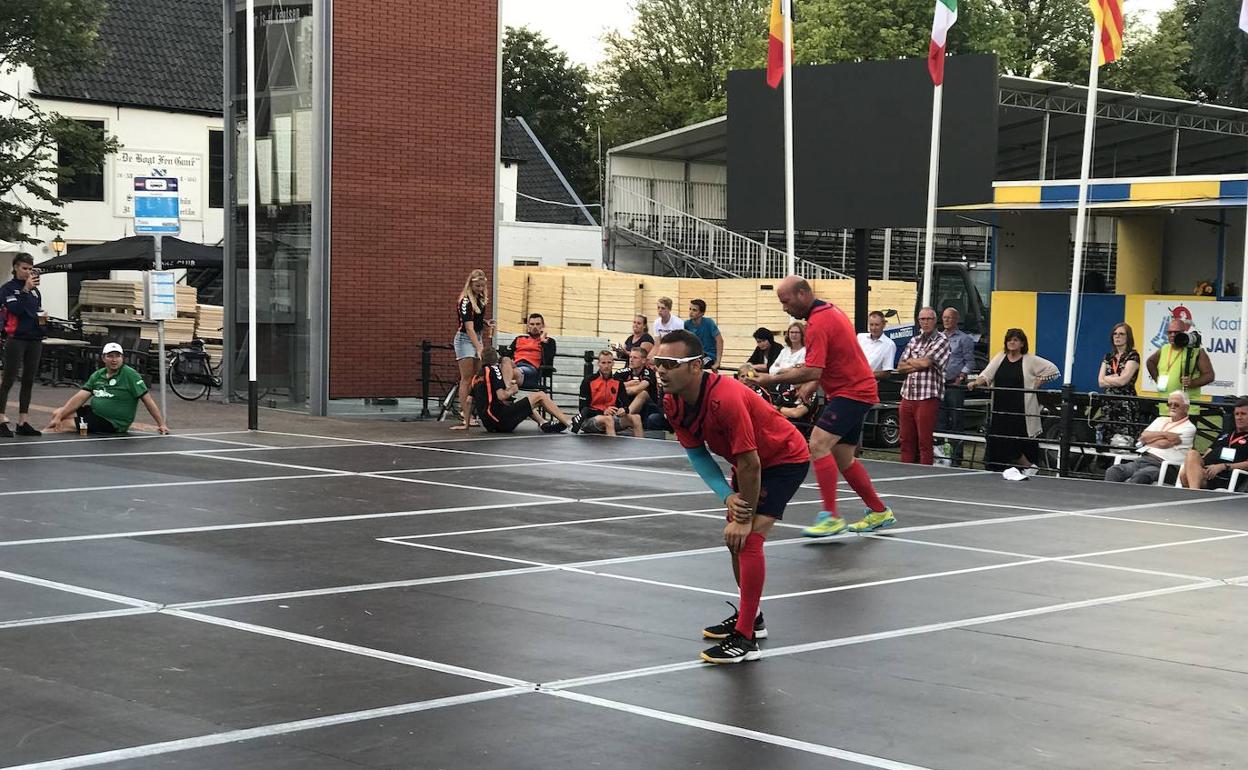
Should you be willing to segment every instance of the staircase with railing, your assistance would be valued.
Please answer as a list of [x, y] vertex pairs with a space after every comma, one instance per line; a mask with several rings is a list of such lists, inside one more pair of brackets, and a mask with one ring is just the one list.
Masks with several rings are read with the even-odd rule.
[[[787, 273], [787, 256], [785, 252], [653, 199], [623, 185], [612, 184], [610, 195], [610, 225], [615, 236], [631, 244], [652, 250], [657, 258], [672, 274], [689, 277], [756, 278], [780, 278]], [[849, 278], [845, 274], [804, 259], [797, 259], [796, 273], [807, 278]]]

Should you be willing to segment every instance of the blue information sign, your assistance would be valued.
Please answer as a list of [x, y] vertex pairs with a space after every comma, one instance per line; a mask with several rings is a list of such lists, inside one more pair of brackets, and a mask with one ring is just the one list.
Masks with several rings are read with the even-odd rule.
[[178, 180], [171, 177], [134, 177], [134, 230], [136, 234], [177, 234], [180, 230]]

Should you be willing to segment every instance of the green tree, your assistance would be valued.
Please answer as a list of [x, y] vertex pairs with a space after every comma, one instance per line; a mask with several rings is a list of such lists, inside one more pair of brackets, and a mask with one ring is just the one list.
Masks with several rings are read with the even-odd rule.
[[[1190, 59], [1191, 49], [1183, 24], [1183, 11], [1179, 8], [1173, 8], [1159, 15], [1157, 29], [1149, 29], [1135, 16], [1127, 15], [1122, 58], [1102, 67], [1099, 82], [1103, 88], [1175, 98], [1190, 97], [1181, 80]], [[1043, 77], [1060, 82], [1087, 83], [1090, 60], [1092, 19], [1090, 12], [1086, 15], [1086, 38], [1076, 46], [1063, 51], [1045, 66]]]
[[[57, 210], [65, 203], [56, 195], [56, 184], [72, 178], [75, 172], [97, 171], [105, 156], [119, 148], [115, 141], [45, 108], [25, 95], [0, 89], [0, 238], [27, 243], [39, 242], [21, 230], [23, 219], [34, 229], [62, 230], [66, 225]], [[104, 0], [6, 0], [0, 4], [0, 72], [30, 67], [36, 76], [77, 72], [98, 64], [107, 53], [97, 44], [97, 29], [106, 9]], [[60, 167], [57, 162], [58, 147], [75, 160], [72, 167]]]
[[1189, 89], [1208, 101], [1239, 107], [1248, 106], [1248, 35], [1238, 28], [1239, 0], [1190, 0], [1181, 4], [1192, 44]]
[[597, 70], [597, 84], [603, 102], [603, 134], [608, 147], [726, 114], [726, 78], [728, 70], [760, 66], [766, 60], [768, 0], [636, 0], [636, 20], [629, 34], [608, 33], [603, 40], [607, 56]]
[[503, 44], [502, 108], [504, 117], [522, 117], [531, 127], [582, 200], [596, 202], [599, 197], [596, 163], [596, 135], [591, 137], [591, 125], [596, 123], [596, 104], [589, 88], [589, 72], [582, 66], [571, 64], [566, 54], [552, 44], [541, 34], [526, 28], [507, 27]]

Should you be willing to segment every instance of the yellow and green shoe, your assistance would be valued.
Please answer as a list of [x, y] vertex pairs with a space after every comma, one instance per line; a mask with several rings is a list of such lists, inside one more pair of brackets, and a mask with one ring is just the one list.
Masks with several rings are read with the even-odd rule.
[[886, 507], [883, 511], [875, 512], [868, 509], [863, 518], [847, 526], [848, 531], [856, 533], [868, 533], [874, 530], [891, 526], [897, 522], [891, 509]]
[[846, 522], [842, 519], [833, 515], [826, 511], [820, 511], [813, 525], [803, 530], [802, 534], [807, 537], [817, 538], [833, 536], [845, 532], [847, 528]]

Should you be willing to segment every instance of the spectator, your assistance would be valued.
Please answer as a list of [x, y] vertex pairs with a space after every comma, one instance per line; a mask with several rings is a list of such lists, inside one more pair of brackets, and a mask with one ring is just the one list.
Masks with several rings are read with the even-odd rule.
[[785, 345], [776, 359], [769, 368], [769, 373], [774, 375], [786, 370], [799, 367], [804, 365], [806, 352], [805, 343], [805, 323], [801, 321], [794, 321], [789, 325], [785, 335]]
[[[1200, 398], [1202, 386], [1213, 381], [1215, 376], [1209, 356], [1202, 347], [1191, 344], [1191, 321], [1171, 317], [1167, 327], [1167, 344], [1162, 346], [1147, 359], [1145, 365], [1149, 374], [1157, 384], [1157, 391], [1162, 397], [1180, 388], [1185, 391], [1191, 401]], [[1161, 412], [1165, 414], [1165, 407], [1161, 407]]]
[[622, 344], [625, 359], [634, 348], [640, 348], [644, 355], [648, 358], [656, 340], [647, 330], [648, 325], [646, 315], [636, 315], [633, 320], [631, 335]]
[[573, 432], [615, 434], [616, 420], [617, 413], [613, 413], [611, 418], [604, 417], [608, 410], [616, 407], [623, 384], [613, 373], [614, 357], [611, 351], [603, 350], [597, 355], [597, 373], [582, 380], [580, 391], [581, 410], [573, 420], [572, 426]]
[[1116, 447], [1129, 447], [1135, 444], [1140, 425], [1139, 402], [1134, 399], [1137, 395], [1136, 384], [1140, 368], [1140, 356], [1135, 347], [1132, 327], [1125, 323], [1118, 323], [1111, 329], [1111, 350], [1106, 355], [1098, 372], [1098, 385], [1106, 395], [1124, 397], [1104, 399], [1103, 408], [1104, 441]]
[[1248, 398], [1241, 398], [1234, 403], [1232, 429], [1218, 437], [1203, 455], [1189, 449], [1180, 473], [1182, 485], [1194, 489], [1229, 489], [1230, 479], [1235, 470], [1248, 471]]
[[[20, 252], [12, 260], [13, 279], [0, 286], [0, 305], [4, 321], [1, 330], [7, 339], [4, 351], [4, 367], [0, 387], [0, 437], [25, 436], [38, 436], [42, 433], [29, 424], [29, 411], [35, 377], [38, 373], [43, 343], [46, 315], [42, 312], [39, 274], [30, 255]], [[10, 430], [6, 413], [10, 391], [20, 373], [18, 421], [15, 430]]]
[[644, 423], [652, 414], [662, 414], [662, 403], [659, 397], [657, 373], [647, 365], [648, 357], [641, 347], [636, 347], [629, 353], [628, 369], [616, 375], [622, 382], [622, 389], [619, 395], [617, 405], [625, 407], [629, 413], [639, 415]]
[[723, 350], [723, 339], [716, 323], [712, 318], [705, 316], [706, 310], [706, 302], [701, 299], [692, 299], [690, 303], [689, 311], [690, 317], [684, 323], [684, 329], [697, 336], [703, 347], [705, 362], [707, 371], [714, 372], [718, 370]]
[[1039, 457], [1038, 443], [1035, 439], [1041, 432], [1038, 398], [1034, 392], [1029, 392], [1058, 377], [1060, 373], [1055, 365], [1045, 359], [1030, 354], [1027, 336], [1020, 328], [1007, 329], [1004, 341], [1004, 351], [996, 355], [977, 378], [968, 384], [968, 389], [988, 385], [997, 388], [992, 397], [992, 408], [988, 427], [987, 464], [990, 469], [1000, 470], [1017, 465], [1026, 472], [1033, 468]]
[[858, 342], [876, 379], [887, 379], [891, 374], [897, 354], [896, 344], [891, 340], [883, 336], [886, 321], [883, 313], [879, 311], [872, 311], [868, 317], [868, 332], [856, 335]]
[[945, 387], [945, 369], [950, 356], [949, 344], [945, 336], [936, 330], [937, 320], [935, 309], [925, 306], [918, 314], [919, 334], [910, 340], [903, 350], [897, 368], [898, 373], [906, 375], [901, 391], [901, 401], [898, 414], [900, 424], [901, 462], [933, 465], [933, 432]]
[[[960, 315], [955, 307], [947, 307], [941, 317], [944, 335], [949, 344], [950, 355], [945, 368], [945, 390], [938, 422], [941, 432], [962, 433], [965, 398], [965, 383], [975, 364], [974, 354], [975, 340], [959, 328]], [[950, 440], [950, 464], [954, 467], [960, 467], [963, 454], [963, 441]]]
[[139, 373], [124, 363], [123, 349], [118, 343], [109, 342], [102, 349], [103, 366], [91, 375], [80, 390], [52, 414], [47, 430], [55, 432], [63, 428], [74, 430], [76, 421], [79, 429], [84, 425], [89, 434], [122, 434], [128, 431], [136, 415], [138, 403], [142, 402], [156, 423], [158, 431], [162, 434], [168, 434], [169, 430], [156, 403]]
[[[651, 332], [656, 345], [660, 342], [665, 334], [671, 331], [684, 329], [684, 321], [672, 313], [673, 301], [670, 297], [660, 297], [657, 301], [656, 309], [658, 314], [652, 325]], [[652, 348], [651, 355], [654, 352]]]
[[544, 318], [540, 313], [532, 313], [528, 316], [526, 334], [517, 336], [508, 348], [501, 351], [504, 356], [501, 362], [500, 370], [513, 393], [519, 389], [535, 390], [541, 386], [541, 371], [543, 367], [553, 367], [556, 350], [556, 341], [545, 333]]
[[453, 343], [459, 375], [458, 395], [463, 419], [461, 423], [451, 426], [451, 430], [464, 430], [476, 423], [468, 403], [471, 396], [474, 378], [479, 367], [481, 354], [489, 331], [494, 324], [484, 318], [485, 308], [489, 301], [487, 276], [483, 270], [477, 269], [470, 273], [460, 294], [457, 308], [458, 328]]
[[[482, 355], [482, 369], [473, 390], [472, 398], [474, 407], [486, 432], [499, 433], [511, 433], [527, 419], [533, 419], [544, 433], [558, 433], [571, 426], [572, 422], [554, 403], [548, 394], [540, 391], [520, 398], [514, 398], [514, 389], [502, 373], [498, 351], [487, 348]], [[538, 412], [539, 408], [545, 410], [556, 422], [544, 422]]]
[[796, 423], [804, 423], [809, 428], [810, 418], [814, 411], [814, 401], [816, 397], [812, 389], [801, 388], [791, 384], [777, 386], [777, 390], [772, 400], [779, 412], [791, 422]]
[[1154, 484], [1159, 480], [1162, 461], [1177, 465], [1184, 463], [1192, 446], [1196, 430], [1189, 418], [1190, 399], [1181, 389], [1170, 392], [1167, 401], [1169, 414], [1158, 417], [1140, 434], [1137, 459], [1112, 466], [1106, 471], [1105, 480], [1115, 482], [1128, 482], [1136, 484]]
[[746, 362], [759, 369], [768, 370], [783, 350], [783, 346], [775, 341], [773, 331], [760, 326], [752, 335], [757, 345]]

